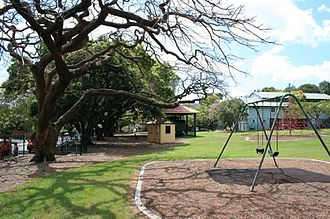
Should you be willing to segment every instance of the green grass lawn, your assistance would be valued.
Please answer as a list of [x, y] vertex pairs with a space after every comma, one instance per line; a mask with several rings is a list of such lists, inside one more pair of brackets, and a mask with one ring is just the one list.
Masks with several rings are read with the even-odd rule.
[[[74, 169], [58, 173], [51, 174], [45, 177], [33, 180], [6, 193], [0, 193], [0, 218], [126, 218], [135, 218], [131, 208], [128, 203], [129, 196], [131, 198], [133, 192], [130, 188], [130, 184], [135, 177], [135, 174], [140, 166], [146, 163], [157, 160], [207, 159], [216, 159], [216, 158], [229, 133], [211, 132], [198, 133], [198, 138], [190, 138], [188, 143], [172, 148], [168, 148], [149, 154], [134, 156], [112, 162], [91, 166]], [[303, 140], [284, 141], [279, 143], [280, 157], [298, 157], [311, 158], [330, 161], [330, 159], [317, 139], [305, 139]], [[256, 142], [245, 141], [246, 134], [257, 134], [255, 133], [238, 133], [233, 136], [222, 158], [239, 158], [252, 157], [256, 158], [261, 156], [255, 154]], [[330, 138], [324, 138], [325, 144], [330, 145]], [[330, 134], [329, 129], [321, 132], [326, 135]]]

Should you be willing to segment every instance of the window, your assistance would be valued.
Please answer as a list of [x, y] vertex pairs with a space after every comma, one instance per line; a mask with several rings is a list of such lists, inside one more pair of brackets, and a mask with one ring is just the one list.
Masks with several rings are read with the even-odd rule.
[[166, 134], [170, 134], [171, 132], [171, 126], [165, 126], [165, 132]]

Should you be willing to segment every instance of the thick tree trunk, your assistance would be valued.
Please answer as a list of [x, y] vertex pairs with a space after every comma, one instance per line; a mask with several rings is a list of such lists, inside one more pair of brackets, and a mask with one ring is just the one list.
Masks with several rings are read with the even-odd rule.
[[104, 136], [109, 137], [113, 137], [114, 134], [116, 130], [116, 125], [119, 119], [119, 118], [125, 113], [120, 110], [116, 111], [118, 112], [113, 113], [109, 116], [106, 119], [103, 125], [104, 129]]
[[33, 135], [32, 139], [35, 150], [35, 154], [33, 158], [29, 161], [32, 162], [41, 163], [46, 161], [47, 162], [52, 162], [56, 161], [55, 156], [55, 150], [58, 137], [59, 133], [59, 131], [55, 129], [52, 125], [49, 125], [47, 129], [48, 130], [42, 130], [38, 131], [35, 135]]
[[114, 134], [116, 129], [116, 122], [110, 124], [107, 124], [105, 127], [104, 132], [104, 136], [109, 137], [113, 137]]

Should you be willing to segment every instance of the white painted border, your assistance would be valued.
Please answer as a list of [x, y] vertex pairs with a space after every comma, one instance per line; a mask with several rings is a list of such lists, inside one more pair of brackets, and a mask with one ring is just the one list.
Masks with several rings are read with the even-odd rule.
[[[193, 160], [175, 160], [161, 161], [157, 161], [145, 164], [143, 167], [142, 165], [138, 178], [135, 193], [134, 200], [136, 205], [140, 211], [148, 217], [152, 219], [160, 219], [162, 218], [158, 216], [151, 213], [143, 204], [141, 198], [141, 194], [143, 181], [143, 177], [146, 167], [152, 164], [163, 162], [171, 162], [190, 161], [213, 161], [213, 159], [197, 159]], [[279, 158], [279, 160], [283, 159], [284, 160], [294, 160], [311, 161], [325, 163], [330, 164], [330, 162], [321, 160], [306, 158]], [[221, 159], [224, 160], [254, 160], [258, 159], [259, 161], [259, 158], [228, 158], [226, 159]]]
[[136, 205], [141, 212], [142, 212], [148, 217], [152, 219], [160, 219], [162, 218], [158, 216], [153, 214], [148, 210], [147, 209], [143, 204], [141, 198], [141, 194], [143, 181], [143, 177], [145, 170], [147, 166], [155, 163], [159, 163], [157, 162], [159, 161], [155, 162], [148, 163], [141, 167], [141, 169], [138, 178], [136, 187], [134, 200]]

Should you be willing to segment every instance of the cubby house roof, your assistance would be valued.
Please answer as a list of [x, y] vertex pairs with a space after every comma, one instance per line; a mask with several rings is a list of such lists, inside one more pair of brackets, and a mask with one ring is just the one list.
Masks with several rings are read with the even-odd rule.
[[170, 121], [165, 119], [159, 119], [157, 120], [147, 122], [147, 125], [162, 124], [175, 124]]

